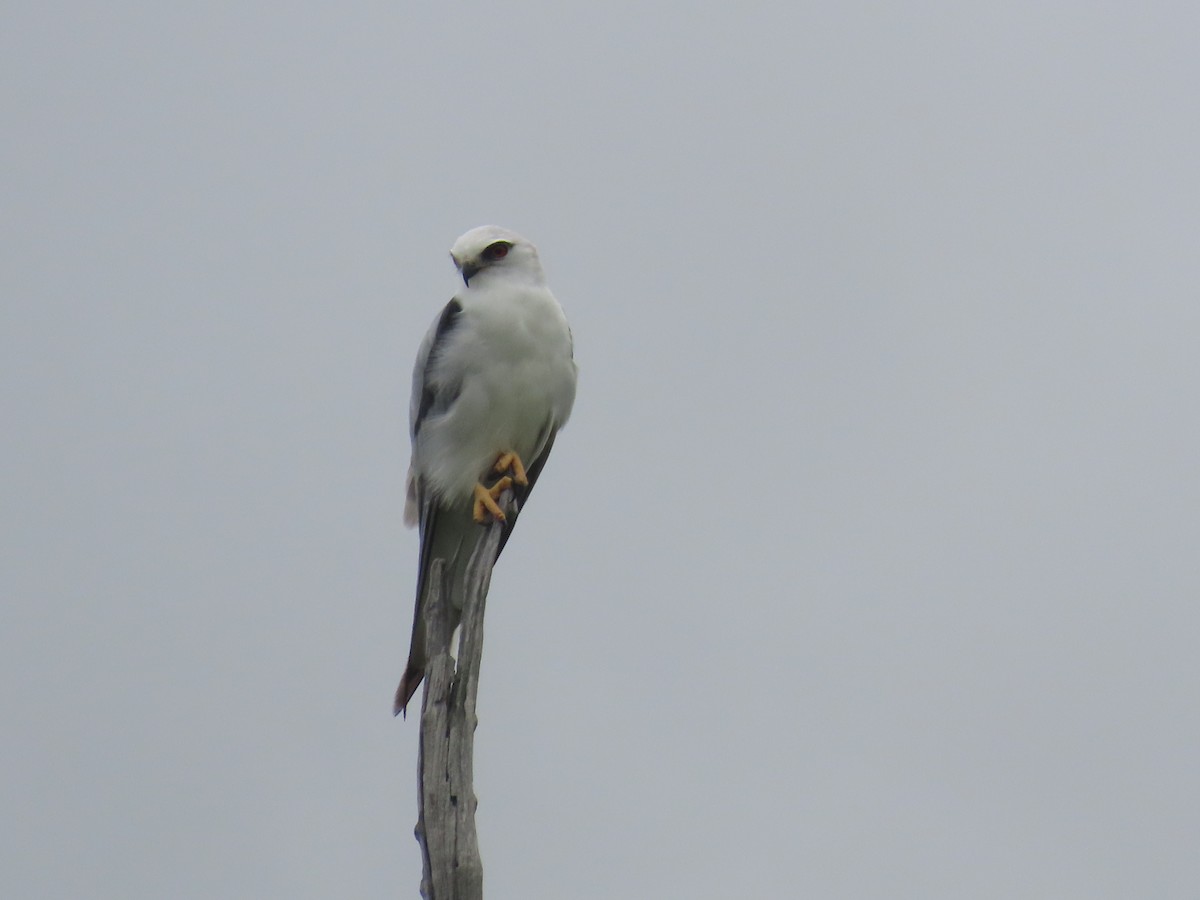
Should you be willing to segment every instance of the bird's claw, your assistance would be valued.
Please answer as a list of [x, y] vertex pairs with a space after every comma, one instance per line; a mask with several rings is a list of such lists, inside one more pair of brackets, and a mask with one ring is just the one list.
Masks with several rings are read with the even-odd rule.
[[513, 478], [505, 476], [489, 488], [485, 487], [481, 483], [477, 483], [474, 488], [473, 515], [474, 521], [479, 524], [488, 524], [489, 518], [501, 521], [506, 521], [505, 514], [497, 502], [501, 494], [512, 486]]
[[525, 467], [519, 456], [514, 451], [508, 451], [499, 456], [493, 469], [494, 473], [499, 474], [507, 472], [511, 472], [513, 483], [523, 487], [528, 486], [529, 482]]

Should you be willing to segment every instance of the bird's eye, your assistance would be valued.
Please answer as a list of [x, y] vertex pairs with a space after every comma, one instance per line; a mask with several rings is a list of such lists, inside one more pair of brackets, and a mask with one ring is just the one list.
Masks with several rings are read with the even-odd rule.
[[484, 259], [490, 262], [498, 261], [506, 256], [511, 246], [508, 242], [499, 241], [490, 245], [482, 251], [482, 255]]

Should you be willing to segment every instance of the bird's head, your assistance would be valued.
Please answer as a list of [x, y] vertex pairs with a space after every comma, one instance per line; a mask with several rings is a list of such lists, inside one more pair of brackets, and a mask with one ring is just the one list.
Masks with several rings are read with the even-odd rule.
[[544, 276], [536, 249], [532, 243], [513, 232], [497, 226], [480, 226], [469, 231], [456, 240], [450, 255], [468, 287], [475, 277], [491, 273], [504, 273], [528, 279], [538, 283], [544, 282]]

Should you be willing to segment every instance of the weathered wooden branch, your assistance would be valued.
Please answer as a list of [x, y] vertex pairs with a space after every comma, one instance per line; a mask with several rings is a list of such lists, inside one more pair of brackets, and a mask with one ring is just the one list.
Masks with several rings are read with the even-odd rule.
[[[473, 734], [477, 724], [476, 703], [483, 637], [483, 619], [492, 568], [498, 555], [504, 526], [496, 521], [485, 529], [481, 529], [460, 583], [446, 577], [446, 560], [436, 559], [432, 562], [425, 617], [427, 658], [426, 685], [422, 703], [419, 761], [419, 817], [415, 834], [422, 848], [423, 864], [421, 895], [427, 900], [482, 900], [482, 869], [475, 824], [476, 799], [473, 789]], [[457, 667], [449, 651], [456, 607], [462, 610]], [[501, 495], [501, 508], [513, 509], [510, 494]]]

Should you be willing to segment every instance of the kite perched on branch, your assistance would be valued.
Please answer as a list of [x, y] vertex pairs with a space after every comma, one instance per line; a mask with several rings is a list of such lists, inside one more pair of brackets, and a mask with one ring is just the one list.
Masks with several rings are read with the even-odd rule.
[[511, 533], [517, 513], [506, 514], [496, 503], [502, 492], [511, 488], [518, 512], [541, 472], [559, 429], [566, 423], [574, 403], [576, 379], [571, 333], [563, 311], [548, 288], [535, 246], [513, 232], [492, 225], [471, 230], [457, 240], [450, 254], [465, 285], [439, 314], [420, 346], [414, 370], [410, 417], [413, 452], [408, 476], [405, 522], [420, 527], [420, 560], [412, 638], [407, 666], [396, 695], [394, 713], [403, 713], [425, 674], [426, 656], [423, 617], [432, 560], [444, 559], [446, 583], [458, 584], [480, 525], [499, 520], [506, 522], [500, 549]]

